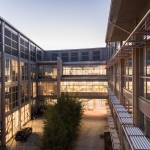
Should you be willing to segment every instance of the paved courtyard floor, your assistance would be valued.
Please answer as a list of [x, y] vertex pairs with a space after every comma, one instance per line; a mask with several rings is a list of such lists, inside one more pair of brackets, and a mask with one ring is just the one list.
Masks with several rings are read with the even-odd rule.
[[85, 111], [84, 117], [81, 123], [81, 127], [76, 136], [74, 140], [71, 145], [71, 150], [104, 150], [104, 139], [102, 139], [100, 138], [100, 134], [103, 134], [104, 131], [108, 131], [108, 126], [107, 124], [106, 111], [104, 110], [100, 111]]
[[[70, 150], [104, 150], [104, 140], [99, 138], [101, 133], [102, 135], [104, 131], [108, 129], [106, 115], [106, 111], [104, 110], [102, 111], [85, 111], [84, 116], [81, 123], [81, 126], [70, 146]], [[27, 140], [26, 142], [16, 142], [13, 137], [7, 144], [6, 148], [2, 149], [1, 147], [0, 150], [36, 150], [38, 149], [37, 146], [39, 142], [39, 137], [40, 137], [42, 133], [43, 121], [41, 118], [37, 118], [37, 119], [29, 121], [25, 126], [31, 127], [33, 128], [33, 132]]]

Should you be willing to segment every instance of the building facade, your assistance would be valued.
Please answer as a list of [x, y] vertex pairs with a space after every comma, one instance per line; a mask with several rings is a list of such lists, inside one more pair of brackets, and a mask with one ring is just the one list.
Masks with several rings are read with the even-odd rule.
[[121, 150], [136, 149], [150, 149], [150, 145], [149, 141], [150, 137], [150, 97], [149, 99], [150, 91], [150, 69], [149, 71], [150, 63], [150, 18], [150, 1], [146, 0], [136, 0], [131, 1], [127, 0], [112, 0], [111, 3], [110, 11], [106, 36], [106, 41], [108, 52], [108, 62], [106, 68], [107, 68], [108, 82], [109, 107], [108, 108], [108, 120], [110, 124], [113, 123], [113, 128], [110, 127], [113, 142], [113, 129], [116, 129], [120, 142], [113, 143], [114, 147], [120, 144]]
[[43, 108], [46, 108], [48, 104], [53, 104], [57, 102], [57, 97], [59, 97], [62, 92], [68, 92], [72, 94], [77, 94], [87, 110], [96, 110], [107, 109], [108, 121], [113, 149], [129, 150], [144, 149], [150, 149], [150, 96], [150, 12], [150, 4], [149, 0], [135, 0], [131, 1], [127, 0], [112, 0], [111, 3], [110, 11], [106, 36], [106, 47], [102, 48], [80, 49], [64, 50], [46, 51], [44, 50], [34, 42], [2, 18], [0, 18], [0, 93], [1, 97], [0, 102], [0, 145], [5, 146], [8, 140], [31, 119]]
[[57, 102], [57, 97], [60, 96], [61, 92], [68, 92], [74, 94], [78, 94], [79, 99], [83, 102], [85, 109], [91, 110], [95, 110], [104, 109], [106, 100], [108, 96], [106, 88], [108, 85], [108, 81], [106, 73], [107, 48], [76, 49], [72, 50], [45, 51], [39, 46], [10, 24], [2, 18], [0, 18], [0, 73], [0, 86], [1, 90], [0, 109], [0, 145], [5, 146], [7, 142], [13, 135], [38, 113], [41, 109], [46, 108], [48, 104], [53, 104]]

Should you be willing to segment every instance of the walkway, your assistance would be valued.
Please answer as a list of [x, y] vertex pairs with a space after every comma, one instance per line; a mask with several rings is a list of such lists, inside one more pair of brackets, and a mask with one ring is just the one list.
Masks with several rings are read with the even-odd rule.
[[71, 145], [71, 150], [104, 150], [104, 140], [102, 139], [100, 139], [100, 134], [103, 134], [104, 131], [108, 131], [107, 120], [106, 115], [106, 111], [104, 110], [102, 111], [87, 111], [86, 110], [85, 115], [82, 121], [80, 130], [79, 130], [77, 135]]

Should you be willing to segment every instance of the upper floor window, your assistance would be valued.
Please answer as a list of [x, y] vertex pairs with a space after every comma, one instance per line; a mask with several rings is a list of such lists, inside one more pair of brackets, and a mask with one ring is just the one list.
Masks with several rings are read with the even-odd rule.
[[28, 63], [22, 62], [21, 61], [20, 68], [21, 66], [20, 71], [21, 80], [23, 81], [24, 80], [28, 80]]
[[5, 82], [11, 82], [18, 81], [18, 61], [17, 60], [5, 59]]

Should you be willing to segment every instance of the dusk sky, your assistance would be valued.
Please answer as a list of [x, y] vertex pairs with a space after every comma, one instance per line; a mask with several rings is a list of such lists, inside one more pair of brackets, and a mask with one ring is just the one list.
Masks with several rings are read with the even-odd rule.
[[44, 49], [46, 50], [67, 49], [85, 48], [104, 47], [106, 46], [105, 42], [105, 38], [107, 26], [109, 12], [110, 6], [110, 0], [0, 0], [1, 7], [0, 10], [0, 16], [3, 18], [36, 43]]

